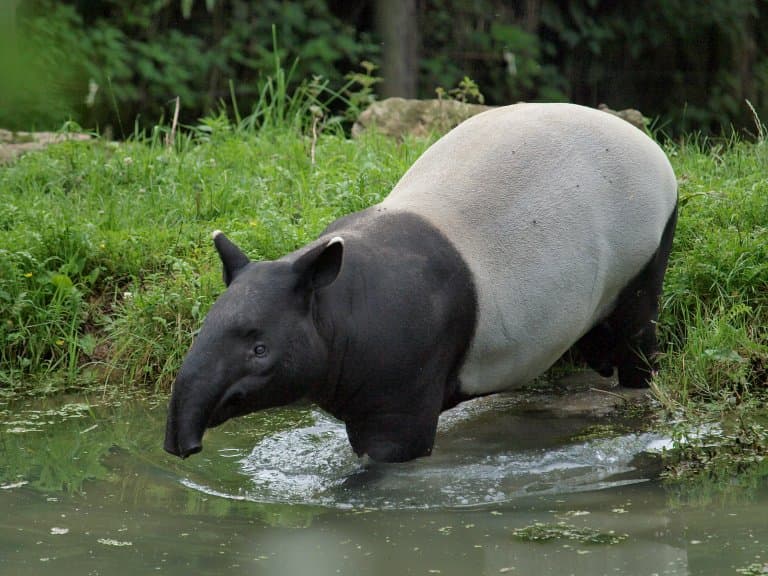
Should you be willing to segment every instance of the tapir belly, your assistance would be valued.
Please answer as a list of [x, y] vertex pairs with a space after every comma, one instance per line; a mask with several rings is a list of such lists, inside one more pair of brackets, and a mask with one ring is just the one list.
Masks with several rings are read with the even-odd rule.
[[524, 228], [525, 239], [500, 245], [493, 251], [480, 252], [469, 249], [470, 241], [465, 238], [463, 255], [473, 275], [477, 296], [477, 323], [475, 333], [460, 373], [461, 391], [468, 395], [482, 394], [520, 386], [541, 374], [581, 337], [612, 310], [620, 293], [643, 268], [656, 250], [660, 237], [648, 238], [629, 250], [617, 249], [617, 243], [600, 229], [600, 219], [583, 214], [572, 222], [557, 219], [558, 224], [546, 229], [547, 216], [539, 215], [534, 223], [515, 222], [515, 226]]

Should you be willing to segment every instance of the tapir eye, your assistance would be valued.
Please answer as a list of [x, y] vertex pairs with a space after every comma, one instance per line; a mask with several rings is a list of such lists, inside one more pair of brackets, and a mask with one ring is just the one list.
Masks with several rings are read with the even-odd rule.
[[257, 344], [254, 348], [254, 353], [256, 357], [263, 357], [267, 355], [268, 350], [265, 344]]

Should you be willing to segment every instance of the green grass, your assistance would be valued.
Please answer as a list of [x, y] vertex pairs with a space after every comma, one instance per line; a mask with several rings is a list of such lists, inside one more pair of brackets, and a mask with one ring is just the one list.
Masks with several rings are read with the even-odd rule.
[[[158, 128], [150, 135], [136, 134], [127, 142], [66, 142], [0, 168], [0, 395], [39, 394], [95, 383], [162, 391], [168, 387], [208, 307], [222, 289], [219, 263], [210, 243], [210, 231], [222, 228], [255, 259], [274, 259], [312, 240], [332, 220], [381, 200], [429, 143], [424, 141], [397, 142], [372, 134], [356, 142], [348, 139], [318, 101], [324, 86], [310, 82], [292, 96], [285, 95], [285, 77], [278, 75], [265, 86], [257, 109], [247, 117], [212, 116], [177, 132], [171, 146], [165, 145], [169, 127]], [[654, 391], [669, 412], [694, 411], [709, 404], [726, 409], [763, 400], [768, 365], [768, 144], [732, 140], [717, 143], [694, 139], [667, 147], [680, 182], [681, 209], [660, 319], [663, 353]]]
[[680, 183], [680, 218], [665, 284], [660, 329], [664, 352], [655, 385], [657, 395], [669, 409], [689, 409], [712, 403], [727, 407], [763, 397], [768, 383], [768, 144], [743, 142], [736, 139], [724, 144], [706, 145], [696, 142], [677, 146], [669, 152]]

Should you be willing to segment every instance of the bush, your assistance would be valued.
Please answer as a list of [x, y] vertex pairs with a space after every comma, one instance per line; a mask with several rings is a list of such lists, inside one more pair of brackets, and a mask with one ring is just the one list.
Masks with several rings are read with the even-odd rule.
[[[275, 57], [291, 65], [295, 62], [294, 77], [298, 83], [320, 75], [339, 87], [344, 84], [343, 73], [376, 54], [377, 48], [367, 32], [359, 32], [332, 14], [323, 0], [263, 1], [256, 3], [245, 0], [208, 0], [204, 2], [156, 2], [105, 0], [89, 2], [30, 0], [18, 8], [18, 35], [21, 45], [19, 60], [7, 64], [14, 69], [13, 83], [19, 90], [6, 90], [0, 97], [0, 124], [9, 128], [58, 127], [68, 116], [87, 126], [113, 125], [121, 138], [131, 135], [135, 118], [145, 127], [172, 113], [175, 97], [180, 98], [183, 121], [191, 122], [219, 107], [221, 102], [241, 102], [245, 110], [257, 101], [275, 67]], [[273, 27], [280, 45], [274, 45]]]

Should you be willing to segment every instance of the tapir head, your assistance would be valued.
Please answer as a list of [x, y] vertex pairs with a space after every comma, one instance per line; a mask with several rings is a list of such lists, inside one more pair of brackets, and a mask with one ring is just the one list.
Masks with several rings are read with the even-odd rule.
[[306, 395], [311, 384], [319, 381], [327, 374], [328, 356], [325, 343], [318, 333], [312, 313], [312, 303], [315, 292], [333, 283], [340, 271], [343, 253], [343, 242], [340, 237], [314, 243], [294, 257], [270, 262], [250, 262], [247, 256], [218, 230], [214, 235], [214, 242], [223, 264], [226, 290], [213, 305], [174, 383], [168, 414], [164, 449], [173, 454], [184, 458], [201, 450], [205, 428], [216, 426], [231, 418], [269, 407], [288, 404]]

